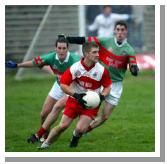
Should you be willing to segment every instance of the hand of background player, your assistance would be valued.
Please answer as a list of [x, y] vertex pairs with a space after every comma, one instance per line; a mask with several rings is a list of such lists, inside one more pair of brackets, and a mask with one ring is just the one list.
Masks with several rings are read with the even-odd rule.
[[105, 96], [100, 94], [100, 99], [99, 108], [101, 104], [105, 99]]
[[8, 68], [16, 68], [17, 67], [17, 63], [14, 62], [10, 60], [10, 61], [5, 62], [5, 66]]
[[83, 101], [83, 97], [87, 94], [85, 93], [79, 93], [81, 94], [77, 93], [74, 93], [73, 97], [85, 108], [86, 101], [84, 99]]
[[131, 73], [133, 76], [137, 76], [139, 71], [139, 69], [137, 65], [131, 65], [130, 68]]
[[63, 34], [59, 34], [58, 37], [59, 38], [65, 38], [67, 37]]

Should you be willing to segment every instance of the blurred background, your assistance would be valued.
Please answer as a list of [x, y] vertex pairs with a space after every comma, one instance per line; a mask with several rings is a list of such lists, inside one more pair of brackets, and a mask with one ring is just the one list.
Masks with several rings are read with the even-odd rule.
[[[5, 26], [6, 31], [5, 36], [6, 60], [12, 59], [19, 63], [24, 59], [26, 60], [31, 59], [35, 56], [43, 54], [48, 52], [54, 49], [54, 44], [58, 34], [62, 34], [73, 36], [98, 36], [98, 28], [93, 30], [90, 27], [94, 22], [96, 18], [99, 14], [103, 13], [103, 6], [99, 5], [76, 6], [78, 5], [60, 6], [39, 6], [31, 5], [29, 6], [6, 6], [5, 15]], [[128, 42], [135, 48], [140, 69], [154, 69], [154, 65], [155, 39], [155, 6], [133, 5], [111, 5], [111, 12], [117, 14], [126, 15], [130, 15], [126, 21], [128, 25]], [[80, 53], [80, 48], [76, 45], [70, 45], [70, 50]], [[23, 77], [23, 75], [29, 75], [24, 73], [20, 73], [19, 77]]]

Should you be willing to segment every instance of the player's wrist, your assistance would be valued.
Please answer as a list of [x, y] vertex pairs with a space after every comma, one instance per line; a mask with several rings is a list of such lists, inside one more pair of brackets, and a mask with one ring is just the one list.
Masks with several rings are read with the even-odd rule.
[[76, 99], [77, 99], [78, 95], [78, 93], [74, 92], [72, 96]]

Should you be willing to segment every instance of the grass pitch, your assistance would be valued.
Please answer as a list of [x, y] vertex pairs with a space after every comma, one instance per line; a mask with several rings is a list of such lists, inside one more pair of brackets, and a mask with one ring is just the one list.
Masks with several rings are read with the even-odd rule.
[[[78, 148], [72, 149], [68, 147], [71, 136], [77, 120], [74, 121], [70, 128], [66, 130], [54, 144], [48, 149], [42, 151], [51, 152], [125, 152], [155, 152], [155, 86], [154, 71], [147, 71], [145, 72], [140, 72], [140, 75], [136, 78], [127, 73], [123, 83], [123, 93], [119, 104], [107, 122], [87, 135], [81, 138]], [[54, 78], [52, 77], [41, 79], [32, 79], [20, 81], [15, 81], [13, 74], [6, 73], [5, 103], [6, 107], [5, 112], [5, 152], [35, 152], [40, 151], [36, 148], [39, 144], [27, 144], [27, 138], [39, 128], [40, 124], [40, 118], [39, 116], [43, 102], [54, 82]], [[58, 120], [54, 125], [58, 124]]]

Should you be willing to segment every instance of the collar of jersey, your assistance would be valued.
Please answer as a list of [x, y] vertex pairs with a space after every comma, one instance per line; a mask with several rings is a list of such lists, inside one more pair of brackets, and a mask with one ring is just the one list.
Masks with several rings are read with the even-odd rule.
[[116, 37], [114, 37], [115, 44], [119, 47], [122, 47], [126, 42], [127, 44], [127, 39], [124, 39], [121, 45], [118, 44], [117, 41]]
[[95, 65], [94, 63], [93, 65], [89, 67], [86, 65], [85, 65], [84, 61], [83, 63], [84, 58], [82, 58], [81, 61], [82, 66], [84, 67], [86, 71], [90, 71]]
[[57, 53], [56, 54], [56, 58], [55, 56], [56, 60], [58, 60], [60, 64], [62, 64], [66, 62], [67, 63], [69, 59], [70, 53], [68, 50], [67, 55], [64, 61], [62, 62], [61, 63], [59, 59]]

